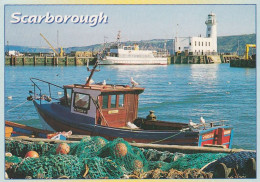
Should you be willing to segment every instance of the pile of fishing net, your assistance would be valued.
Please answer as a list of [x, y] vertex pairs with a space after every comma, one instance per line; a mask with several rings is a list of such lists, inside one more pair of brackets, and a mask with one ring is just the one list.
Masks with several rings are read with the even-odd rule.
[[40, 155], [44, 155], [47, 153], [51, 153], [55, 154], [55, 151], [57, 146], [54, 144], [47, 143], [43, 142], [33, 142], [25, 141], [21, 142], [17, 141], [12, 141], [6, 141], [5, 146], [6, 153], [7, 152], [13, 153], [11, 154], [16, 156], [23, 157], [24, 157], [28, 151], [35, 151]]
[[[227, 154], [216, 154], [212, 153], [196, 154], [189, 154], [162, 152], [151, 149], [142, 149], [132, 146], [127, 142], [119, 138], [112, 141], [109, 141], [101, 137], [86, 137], [79, 142], [71, 143], [64, 149], [65, 153], [59, 153], [61, 144], [53, 144], [41, 142], [36, 142], [6, 141], [6, 152], [10, 152], [14, 155], [10, 157], [6, 157], [5, 161], [12, 165], [8, 166], [6, 170], [10, 178], [19, 179], [29, 178], [38, 179], [55, 179], [59, 178], [78, 179], [108, 179], [131, 178], [189, 178], [212, 178], [211, 171], [201, 171], [200, 168], [213, 161], [227, 156]], [[38, 152], [39, 156], [38, 158], [25, 158], [26, 153], [32, 150]]]

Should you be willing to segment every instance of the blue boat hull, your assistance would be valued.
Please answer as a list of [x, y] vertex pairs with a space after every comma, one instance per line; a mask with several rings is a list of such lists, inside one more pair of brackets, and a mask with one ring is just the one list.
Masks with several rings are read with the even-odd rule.
[[[61, 105], [57, 103], [52, 103], [40, 104], [35, 101], [33, 101], [38, 113], [47, 124], [56, 131], [67, 131], [71, 130], [75, 134], [95, 136], [101, 136], [109, 140], [112, 140], [116, 138], [122, 138], [129, 142], [144, 143], [168, 144], [171, 145], [181, 145], [202, 146], [205, 144], [209, 144], [214, 142], [214, 135], [212, 139], [211, 137], [212, 142], [209, 140], [203, 141], [203, 136], [209, 133], [215, 133], [220, 127], [224, 130], [229, 129], [233, 129], [226, 126], [222, 126], [216, 127], [201, 131], [177, 130], [176, 131], [172, 130], [134, 130], [121, 128], [117, 128], [99, 125], [95, 123], [95, 118], [91, 118], [83, 115], [78, 115], [70, 112], [70, 108]], [[231, 147], [230, 140], [225, 145], [229, 148]], [[229, 137], [231, 140], [231, 132]]]

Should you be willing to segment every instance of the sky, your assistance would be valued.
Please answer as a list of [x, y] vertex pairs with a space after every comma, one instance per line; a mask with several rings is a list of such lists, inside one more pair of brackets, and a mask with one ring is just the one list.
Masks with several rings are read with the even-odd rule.
[[[107, 42], [111, 42], [115, 41], [119, 30], [121, 31], [121, 41], [135, 41], [155, 39], [172, 39], [177, 34], [182, 37], [195, 36], [201, 35], [205, 37], [206, 31], [205, 21], [209, 13], [212, 12], [216, 14], [218, 36], [238, 35], [247, 34], [251, 34], [256, 32], [255, 17], [255, 5], [5, 5], [5, 44], [14, 45], [49, 48], [46, 43], [40, 35], [41, 32], [55, 48], [58, 44], [63, 47], [85, 46], [103, 43], [105, 38]], [[56, 24], [58, 23], [47, 24], [43, 22], [39, 24], [25, 24], [21, 23], [13, 24], [9, 21], [13, 20], [11, 16], [14, 12], [19, 12], [23, 15], [46, 15], [47, 12], [54, 16], [59, 15], [95, 15], [101, 12], [108, 16], [108, 23], [103, 23], [91, 28], [88, 24], [76, 24], [69, 22], [66, 24]], [[57, 42], [57, 30], [59, 35]]]

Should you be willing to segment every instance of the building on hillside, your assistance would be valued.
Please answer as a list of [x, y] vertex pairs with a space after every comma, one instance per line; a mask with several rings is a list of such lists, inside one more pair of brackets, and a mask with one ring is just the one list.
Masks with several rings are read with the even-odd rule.
[[214, 13], [210, 13], [207, 18], [205, 22], [206, 26], [207, 26], [206, 33], [206, 37], [200, 37], [202, 36], [194, 37], [175, 37], [174, 44], [174, 51], [175, 55], [182, 52], [189, 55], [213, 55], [217, 54], [217, 27], [216, 16]]

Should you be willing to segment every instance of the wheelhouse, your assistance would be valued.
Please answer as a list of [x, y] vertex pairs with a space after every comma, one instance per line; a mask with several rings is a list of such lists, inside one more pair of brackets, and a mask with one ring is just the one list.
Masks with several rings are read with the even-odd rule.
[[74, 85], [64, 85], [64, 96], [62, 100], [61, 98], [61, 103], [66, 106], [69, 107], [72, 113], [88, 116], [90, 118], [92, 118], [92, 124], [97, 124], [105, 126], [114, 127], [125, 127], [128, 121], [132, 123], [136, 120], [138, 111], [138, 104], [139, 96], [144, 90], [144, 88], [136, 87], [131, 87], [128, 85], [100, 85], [98, 84], [86, 86], [87, 85], [72, 84]]

